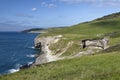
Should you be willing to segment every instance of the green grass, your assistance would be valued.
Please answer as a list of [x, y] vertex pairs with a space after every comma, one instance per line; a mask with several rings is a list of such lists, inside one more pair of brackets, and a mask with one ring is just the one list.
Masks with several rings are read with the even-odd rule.
[[120, 80], [120, 63], [120, 53], [118, 52], [113, 52], [115, 53], [104, 54], [92, 55], [88, 56], [84, 56], [80, 58], [68, 59], [54, 62], [42, 65], [35, 67], [33, 67], [29, 69], [23, 70], [14, 74], [7, 75], [3, 76], [0, 76], [0, 80]]
[[61, 55], [64, 56], [69, 56], [75, 54], [76, 54], [81, 51], [82, 51], [82, 47], [81, 49], [79, 44], [78, 46], [78, 44], [74, 42], [72, 45], [73, 46], [70, 46], [64, 54]]
[[54, 53], [55, 54], [57, 54], [63, 51], [64, 47], [65, 49], [68, 43], [68, 40], [62, 40], [64, 39], [60, 40], [59, 42], [53, 44], [49, 47], [51, 51], [52, 50]]

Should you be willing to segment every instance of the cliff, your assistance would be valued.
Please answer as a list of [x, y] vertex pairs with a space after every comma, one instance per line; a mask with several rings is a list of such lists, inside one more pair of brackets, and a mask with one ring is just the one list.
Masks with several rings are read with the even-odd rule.
[[[41, 53], [40, 54], [37, 58], [34, 65], [42, 64], [45, 63], [58, 60], [59, 58], [60, 60], [59, 56], [61, 55], [53, 55], [53, 51], [52, 51], [49, 49], [50, 45], [57, 43], [62, 37], [62, 35], [57, 35], [59, 36], [54, 36], [44, 37], [38, 38], [38, 36], [35, 40], [35, 47], [41, 49]], [[38, 45], [39, 45], [39, 46], [38, 47]]]
[[[75, 44], [75, 41], [68, 41], [66, 46], [63, 47], [65, 48], [60, 49], [58, 46], [62, 45], [58, 43], [61, 41], [59, 40], [62, 40], [67, 39], [65, 37], [61, 35], [56, 35], [58, 36], [53, 36], [41, 37], [37, 37], [35, 40], [35, 48], [37, 48], [41, 50], [41, 52], [39, 56], [37, 58], [34, 64], [35, 65], [37, 65], [50, 62], [60, 60], [62, 59], [78, 57], [84, 55], [88, 55], [93, 54], [95, 53], [106, 49], [110, 47], [108, 45], [109, 39], [104, 37], [105, 38], [99, 39], [88, 39], [80, 41], [81, 42], [76, 45], [81, 45], [77, 47], [80, 48], [88, 48], [84, 50], [80, 50], [79, 52], [73, 53], [71, 54], [73, 55], [65, 56], [61, 56], [68, 51], [69, 51], [69, 48]], [[50, 48], [51, 46], [55, 46], [55, 44], [57, 44], [59, 45], [55, 48], [57, 49], [51, 50]]]

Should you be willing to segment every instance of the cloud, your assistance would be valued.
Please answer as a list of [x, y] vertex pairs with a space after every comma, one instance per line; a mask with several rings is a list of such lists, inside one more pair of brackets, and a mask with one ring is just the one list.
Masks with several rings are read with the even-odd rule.
[[19, 13], [20, 14], [16, 14], [15, 16], [20, 17], [32, 18], [35, 16], [29, 14]]
[[76, 3], [89, 2], [95, 2], [97, 0], [60, 0], [58, 1], [69, 3]]
[[120, 6], [119, 3], [120, 5], [120, 1], [118, 0], [119, 1], [115, 0], [112, 1], [113, 0], [111, 0], [109, 1], [102, 1], [96, 5], [99, 7], [106, 7], [104, 6], [111, 7], [109, 6], [113, 7], [117, 7]]
[[35, 8], [30, 9], [33, 11], [37, 11], [37, 8], [33, 7]]
[[75, 4], [86, 3], [90, 3], [90, 5], [93, 5], [102, 6], [100, 7], [105, 6], [119, 6], [120, 2], [120, 0], [55, 0], [58, 1], [71, 4]]
[[41, 5], [42, 7], [55, 8], [58, 6], [52, 3], [42, 2]]
[[120, 0], [54, 0], [57, 1], [66, 2], [71, 3], [75, 3], [88, 2], [120, 2]]

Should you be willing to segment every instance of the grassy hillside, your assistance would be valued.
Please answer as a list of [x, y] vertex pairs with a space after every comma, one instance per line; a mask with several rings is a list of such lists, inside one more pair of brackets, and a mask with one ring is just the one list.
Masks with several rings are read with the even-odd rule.
[[23, 80], [119, 80], [120, 78], [120, 55], [120, 32], [120, 17], [118, 17], [118, 12], [116, 18], [115, 14], [110, 15], [107, 17], [96, 20], [90, 22], [78, 24], [67, 28], [56, 28], [48, 29], [48, 33], [47, 33], [40, 35], [40, 37], [44, 36], [63, 35], [63, 39], [59, 41], [59, 42], [55, 44], [50, 46], [50, 49], [53, 50], [57, 50], [58, 48], [62, 50], [67, 44], [68, 42], [72, 41], [75, 43], [61, 56], [68, 56], [83, 50], [85, 49], [81, 49], [79, 44], [81, 40], [86, 39], [91, 39], [100, 38], [105, 36], [109, 36], [109, 44], [111, 47], [98, 53], [94, 55], [91, 55], [79, 57], [71, 59], [67, 59], [50, 63], [41, 65], [36, 67], [33, 67], [29, 69], [23, 70], [19, 72], [13, 74], [2, 76], [0, 76], [0, 80], [14, 80], [18, 79]]
[[120, 12], [116, 13], [113, 13], [109, 15], [105, 16], [104, 16], [101, 18], [96, 19], [96, 20], [100, 20], [111, 19], [120, 17]]

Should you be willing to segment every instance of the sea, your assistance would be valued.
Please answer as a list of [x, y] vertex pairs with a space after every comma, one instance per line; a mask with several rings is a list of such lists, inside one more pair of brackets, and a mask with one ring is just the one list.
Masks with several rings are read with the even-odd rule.
[[20, 66], [21, 67], [24, 65], [28, 64], [32, 64], [35, 60], [37, 58], [34, 56], [40, 52], [40, 50], [34, 48], [34, 41], [35, 37], [39, 34], [32, 33], [28, 33], [16, 32], [0, 32], [0, 75], [8, 74], [16, 72], [20, 70]]

